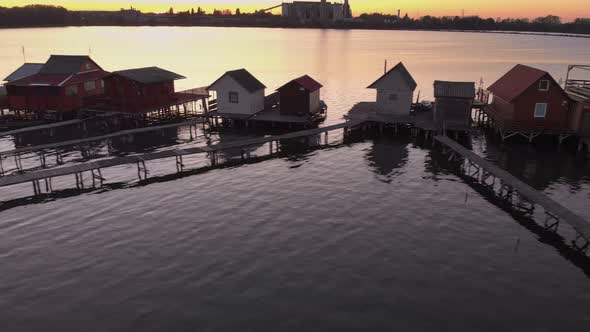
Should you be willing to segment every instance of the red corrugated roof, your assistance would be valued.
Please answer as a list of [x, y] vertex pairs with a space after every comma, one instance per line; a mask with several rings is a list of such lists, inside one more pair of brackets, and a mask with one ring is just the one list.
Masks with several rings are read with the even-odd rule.
[[532, 67], [518, 64], [514, 67], [494, 83], [487, 89], [495, 95], [504, 100], [510, 102], [514, 100], [540, 79], [549, 73]]
[[109, 73], [101, 70], [95, 70], [78, 74], [36, 74], [17, 80], [6, 83], [5, 85], [22, 86], [32, 86], [36, 85], [62, 87], [72, 85], [88, 81], [93, 81], [109, 75]]
[[24, 78], [8, 82], [4, 85], [21, 86], [41, 85], [52, 86], [58, 86], [62, 82], [66, 80], [70, 75], [68, 74], [36, 74]]
[[304, 75], [291, 81], [277, 89], [278, 90], [279, 90], [288, 85], [292, 83], [295, 83], [299, 85], [305, 89], [309, 92], [313, 92], [323, 87], [320, 83], [316, 81], [308, 75]]

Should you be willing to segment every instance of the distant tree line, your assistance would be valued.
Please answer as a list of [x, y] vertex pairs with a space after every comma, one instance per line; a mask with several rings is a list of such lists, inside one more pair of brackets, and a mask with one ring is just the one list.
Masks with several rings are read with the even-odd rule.
[[572, 22], [562, 23], [560, 17], [552, 15], [536, 18], [532, 20], [525, 18], [506, 18], [504, 19], [482, 18], [478, 16], [470, 16], [462, 17], [458, 16], [444, 17], [424, 16], [418, 19], [409, 18], [407, 14], [401, 18], [396, 15], [390, 15], [374, 13], [375, 14], [361, 14], [359, 20], [342, 22], [337, 23], [339, 27], [379, 29], [418, 29], [441, 30], [488, 30], [511, 31], [553, 32], [558, 33], [571, 33], [590, 34], [590, 19], [584, 18], [577, 18]]
[[30, 5], [23, 7], [16, 7], [8, 8], [0, 6], [0, 26], [31, 26], [54, 25], [67, 25], [70, 21], [71, 16], [69, 11], [62, 7], [43, 5]]
[[[134, 9], [111, 12], [91, 12], [69, 11], [63, 7], [44, 5], [30, 5], [22, 7], [0, 7], [0, 27], [68, 26], [115, 25], [183, 25], [244, 26], [279, 27], [298, 27], [303, 26], [298, 23], [268, 12], [243, 13], [239, 8], [233, 11], [228, 9], [215, 9], [209, 14], [200, 8], [177, 12], [172, 7], [164, 14], [144, 14]], [[374, 29], [454, 30], [478, 30], [521, 31], [565, 33], [590, 34], [590, 18], [578, 18], [571, 22], [564, 23], [558, 16], [550, 15], [533, 19], [521, 18], [482, 18], [478, 16], [461, 16], [436, 17], [427, 15], [417, 19], [411, 18], [407, 15], [401, 16], [376, 13], [360, 15], [357, 19], [340, 21], [328, 26], [324, 25], [316, 25], [320, 27]]]

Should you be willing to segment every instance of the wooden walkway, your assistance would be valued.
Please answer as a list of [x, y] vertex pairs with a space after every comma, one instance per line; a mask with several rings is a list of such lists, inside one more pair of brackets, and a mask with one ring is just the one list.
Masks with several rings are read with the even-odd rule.
[[176, 127], [195, 125], [206, 122], [204, 119], [199, 118], [194, 120], [164, 125], [139, 128], [120, 131], [99, 136], [94, 136], [81, 139], [65, 141], [61, 142], [48, 144], [31, 146], [5, 151], [0, 151], [0, 157], [5, 156], [17, 155], [19, 154], [57, 148], [82, 144], [109, 139], [122, 136], [130, 135]]
[[514, 189], [523, 197], [530, 201], [543, 207], [545, 211], [565, 222], [574, 228], [574, 230], [588, 242], [590, 241], [590, 223], [546, 195], [523, 182], [505, 170], [479, 156], [475, 153], [467, 149], [455, 141], [445, 136], [434, 136], [435, 140], [448, 147], [455, 152], [477, 164], [488, 172], [499, 178], [506, 184]]
[[34, 131], [50, 129], [71, 125], [80, 123], [86, 120], [78, 119], [63, 121], [59, 122], [41, 125], [28, 127], [7, 131], [0, 132], [0, 137], [4, 136], [21, 134], [24, 133]]
[[208, 146], [180, 149], [114, 158], [49, 169], [37, 171], [16, 175], [9, 175], [0, 178], [0, 187], [18, 184], [28, 182], [32, 182], [62, 176], [97, 170], [104, 168], [136, 163], [143, 163], [146, 161], [166, 158], [179, 157], [186, 155], [215, 152], [229, 149], [242, 148], [253, 145], [268, 143], [281, 140], [298, 138], [316, 135], [339, 129], [350, 128], [363, 123], [359, 121], [348, 121], [339, 124], [289, 133], [281, 135], [276, 135], [256, 138], [245, 140], [240, 140]]

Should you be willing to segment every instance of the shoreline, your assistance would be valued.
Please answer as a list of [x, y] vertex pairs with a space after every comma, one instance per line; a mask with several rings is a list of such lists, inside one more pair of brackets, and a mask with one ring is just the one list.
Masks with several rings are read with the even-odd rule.
[[0, 26], [0, 30], [48, 28], [68, 28], [72, 27], [76, 28], [91, 27], [181, 27], [202, 27], [225, 28], [255, 28], [278, 29], [306, 29], [329, 30], [361, 30], [384, 31], [400, 31], [423, 32], [448, 32], [471, 33], [503, 34], [514, 35], [522, 35], [543, 36], [577, 38], [590, 38], [590, 34], [563, 33], [559, 32], [522, 31], [500, 30], [481, 30], [459, 29], [390, 29], [363, 27], [324, 27], [302, 26], [279, 26], [257, 25], [226, 25], [206, 24], [200, 25], [192, 24], [188, 25], [182, 24], [150, 24], [140, 25], [136, 24], [130, 25], [116, 25], [106, 24], [104, 25], [41, 25], [29, 26], [25, 25], [21, 26]]

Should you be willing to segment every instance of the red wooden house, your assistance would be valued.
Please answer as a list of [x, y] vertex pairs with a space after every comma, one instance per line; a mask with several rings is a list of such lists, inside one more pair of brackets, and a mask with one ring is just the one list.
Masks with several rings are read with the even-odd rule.
[[55, 112], [58, 118], [62, 118], [65, 113], [75, 111], [84, 106], [84, 97], [102, 94], [104, 90], [103, 78], [109, 74], [105, 71], [88, 56], [51, 55], [47, 62], [37, 68], [30, 66], [26, 68], [22, 67], [7, 78], [8, 82], [4, 84], [7, 90], [9, 109], [19, 111], [28, 111], [38, 113]]
[[322, 85], [307, 75], [305, 75], [291, 81], [276, 90], [279, 92], [279, 97], [280, 113], [288, 115], [299, 115], [316, 114], [322, 111], [322, 107], [320, 101], [320, 89]]
[[[104, 95], [89, 99], [88, 103], [90, 108], [101, 110], [136, 113], [144, 113], [166, 108], [172, 105], [180, 104], [200, 98], [195, 95], [190, 95], [179, 93], [175, 93], [174, 81], [185, 77], [175, 73], [156, 67], [141, 68], [116, 71], [104, 79], [105, 83], [105, 91]], [[183, 100], [187, 98], [191, 100]]]
[[486, 110], [501, 128], [513, 131], [521, 131], [554, 132], [558, 133], [569, 131], [570, 123], [570, 104], [568, 96], [557, 82], [545, 71], [523, 65], [518, 64], [488, 88], [492, 95], [492, 101]]

